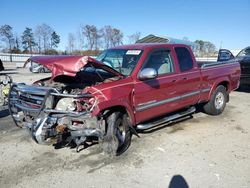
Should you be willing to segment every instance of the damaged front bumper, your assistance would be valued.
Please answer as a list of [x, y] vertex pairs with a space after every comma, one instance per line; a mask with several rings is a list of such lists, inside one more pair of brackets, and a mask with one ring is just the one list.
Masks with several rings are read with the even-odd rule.
[[24, 127], [28, 129], [33, 139], [40, 144], [49, 144], [56, 141], [56, 142], [61, 141], [64, 135], [68, 135], [68, 140], [72, 140], [78, 145], [84, 143], [87, 137], [91, 137], [93, 136], [101, 139], [104, 134], [102, 123], [102, 119], [98, 117], [92, 117], [92, 113], [93, 109], [96, 105], [96, 101], [88, 108], [83, 111], [72, 110], [57, 108], [58, 102], [63, 100], [66, 98], [72, 99], [72, 101], [87, 99], [86, 100], [93, 98], [92, 94], [67, 94], [59, 92], [57, 89], [49, 87], [37, 86], [31, 86], [23, 84], [14, 84], [11, 88], [9, 96], [9, 109], [12, 117], [17, 126], [22, 128]]

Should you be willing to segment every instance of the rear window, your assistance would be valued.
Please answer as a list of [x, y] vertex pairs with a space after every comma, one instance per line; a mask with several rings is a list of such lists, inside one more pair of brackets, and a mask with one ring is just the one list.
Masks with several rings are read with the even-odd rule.
[[187, 71], [192, 69], [193, 67], [193, 62], [192, 58], [188, 49], [184, 47], [176, 47], [175, 50], [179, 64], [179, 65], [181, 72]]

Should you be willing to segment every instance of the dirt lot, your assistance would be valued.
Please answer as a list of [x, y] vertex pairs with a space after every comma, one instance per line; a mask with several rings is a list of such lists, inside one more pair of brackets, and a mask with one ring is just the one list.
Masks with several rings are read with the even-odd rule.
[[[242, 91], [233, 92], [225, 110], [221, 116], [215, 117], [210, 116], [200, 113], [195, 114], [192, 119], [187, 120], [167, 126], [149, 133], [140, 134], [141, 138], [133, 137], [132, 144], [128, 151], [119, 157], [111, 158], [103, 154], [98, 145], [94, 145], [78, 153], [73, 149], [68, 148], [56, 149], [52, 146], [47, 146], [39, 145], [32, 141], [25, 129], [20, 129], [15, 126], [7, 111], [1, 111], [0, 118], [0, 187], [118, 187], [160, 187], [164, 188], [168, 187], [172, 178], [172, 185], [183, 185], [180, 187], [185, 187], [181, 178], [184, 178], [189, 187], [250, 187], [250, 129], [249, 125], [250, 119], [249, 113], [250, 107], [250, 90], [246, 88]], [[12, 74], [13, 78], [15, 82], [26, 82], [30, 83], [38, 78], [48, 76], [45, 74], [32, 74], [25, 70], [19, 70], [20, 74]]]

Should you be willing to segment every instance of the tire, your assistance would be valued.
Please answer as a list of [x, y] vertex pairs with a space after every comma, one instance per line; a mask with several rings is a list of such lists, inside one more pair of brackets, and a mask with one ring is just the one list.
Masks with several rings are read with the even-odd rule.
[[217, 115], [221, 114], [224, 110], [226, 105], [227, 100], [228, 101], [227, 97], [228, 98], [227, 92], [225, 87], [221, 85], [219, 85], [215, 90], [212, 95], [210, 101], [203, 106], [203, 109], [206, 114], [213, 115]]
[[114, 112], [109, 115], [106, 119], [107, 128], [106, 133], [105, 137], [104, 135], [103, 148], [104, 152], [112, 156], [118, 156], [125, 152], [129, 147], [131, 143], [131, 140], [132, 134], [129, 127], [129, 122], [127, 114], [117, 111], [119, 112]]
[[45, 69], [44, 68], [40, 68], [39, 71], [39, 73], [45, 73]]

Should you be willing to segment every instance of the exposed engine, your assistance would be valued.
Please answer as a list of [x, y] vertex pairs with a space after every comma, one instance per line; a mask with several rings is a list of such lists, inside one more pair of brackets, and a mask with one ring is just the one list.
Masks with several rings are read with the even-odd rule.
[[48, 78], [36, 82], [31, 86], [23, 84], [14, 84], [11, 88], [9, 108], [12, 116], [17, 126], [22, 127], [26, 127], [30, 132], [35, 141], [40, 144], [47, 144], [51, 143], [58, 144], [62, 143], [65, 144], [74, 143], [76, 146], [78, 152], [80, 147], [90, 138], [95, 138], [102, 140], [103, 136], [105, 133], [105, 127], [104, 122], [101, 116], [100, 117], [92, 116], [92, 112], [98, 103], [98, 100], [93, 97], [90, 93], [83, 93], [84, 88], [115, 79], [118, 78], [105, 78], [105, 80], [101, 80], [98, 76], [86, 77], [86, 71], [84, 77], [80, 73], [74, 77], [66, 76], [58, 76], [52, 81]]

